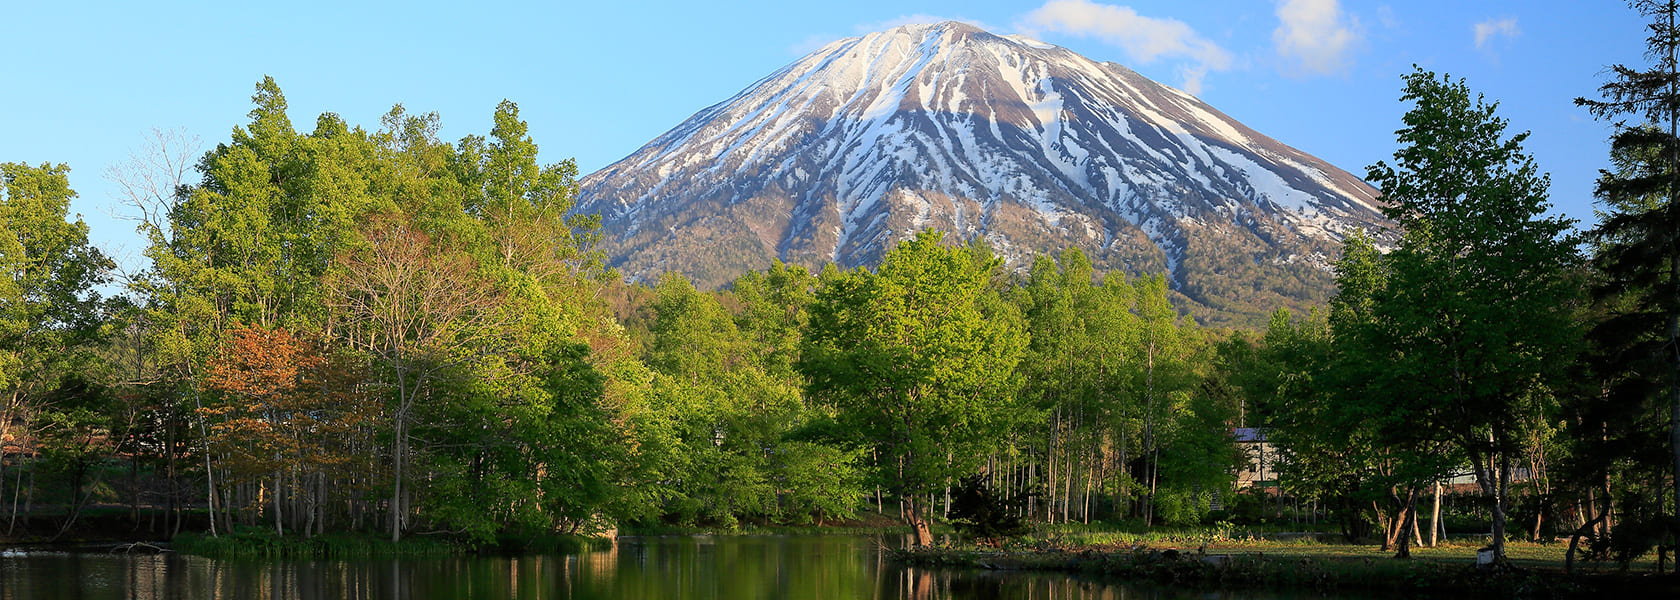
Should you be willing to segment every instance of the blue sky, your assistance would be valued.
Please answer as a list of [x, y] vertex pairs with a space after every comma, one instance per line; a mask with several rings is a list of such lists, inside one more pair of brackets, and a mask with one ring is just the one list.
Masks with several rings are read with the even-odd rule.
[[441, 113], [445, 140], [487, 131], [493, 108], [503, 98], [518, 102], [547, 163], [574, 156], [585, 174], [617, 160], [699, 110], [724, 99], [826, 42], [910, 22], [961, 19], [1000, 33], [1024, 33], [1187, 90], [1255, 129], [1362, 176], [1367, 165], [1390, 157], [1405, 106], [1398, 102], [1400, 79], [1415, 64], [1461, 78], [1494, 101], [1515, 130], [1532, 130], [1528, 148], [1553, 179], [1552, 198], [1558, 211], [1591, 225], [1593, 180], [1606, 163], [1608, 124], [1594, 121], [1571, 100], [1594, 95], [1611, 63], [1643, 65], [1644, 22], [1623, 2], [1607, 0], [1548, 1], [1124, 0], [780, 2], [556, 2], [392, 3], [348, 1], [96, 3], [63, 0], [12, 3], [0, 15], [0, 162], [67, 163], [80, 198], [74, 207], [89, 223], [97, 242], [132, 264], [142, 247], [103, 172], [141, 148], [151, 129], [184, 129], [211, 147], [245, 121], [253, 86], [265, 75], [273, 75], [287, 95], [294, 124], [307, 131], [319, 113], [330, 111], [371, 129], [392, 104]]

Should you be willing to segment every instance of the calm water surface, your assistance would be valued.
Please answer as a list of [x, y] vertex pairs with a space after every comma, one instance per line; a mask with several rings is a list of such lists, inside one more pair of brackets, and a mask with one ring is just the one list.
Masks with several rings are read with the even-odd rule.
[[620, 537], [614, 548], [573, 555], [467, 556], [450, 558], [289, 561], [228, 561], [176, 555], [117, 555], [93, 553], [0, 553], [0, 599], [283, 600], [329, 598], [364, 599], [482, 599], [527, 598], [688, 600], [693, 599], [871, 599], [894, 600], [1014, 599], [1049, 600], [1116, 599], [1237, 599], [1276, 600], [1317, 596], [1183, 591], [1060, 574], [902, 568], [884, 561], [881, 539], [843, 536]]

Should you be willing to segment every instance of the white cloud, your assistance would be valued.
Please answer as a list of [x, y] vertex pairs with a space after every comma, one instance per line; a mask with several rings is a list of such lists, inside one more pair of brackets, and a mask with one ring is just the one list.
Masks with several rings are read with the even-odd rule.
[[1517, 23], [1517, 19], [1513, 17], [1501, 19], [1492, 19], [1473, 25], [1476, 47], [1483, 50], [1487, 44], [1494, 36], [1502, 36], [1508, 38], [1516, 38], [1521, 32]]
[[1184, 22], [1168, 18], [1157, 19], [1140, 15], [1130, 7], [1094, 3], [1087, 0], [1051, 0], [1022, 18], [1020, 27], [1030, 34], [1040, 31], [1056, 32], [1093, 37], [1119, 47], [1139, 63], [1149, 63], [1161, 58], [1189, 60], [1179, 70], [1184, 79], [1183, 88], [1192, 95], [1200, 92], [1202, 79], [1209, 71], [1223, 71], [1229, 69], [1233, 59], [1228, 51], [1199, 35]]
[[1272, 34], [1276, 51], [1294, 68], [1307, 73], [1332, 74], [1345, 70], [1351, 61], [1351, 54], [1362, 41], [1363, 30], [1357, 20], [1343, 14], [1337, 0], [1279, 0], [1276, 12], [1281, 24]]

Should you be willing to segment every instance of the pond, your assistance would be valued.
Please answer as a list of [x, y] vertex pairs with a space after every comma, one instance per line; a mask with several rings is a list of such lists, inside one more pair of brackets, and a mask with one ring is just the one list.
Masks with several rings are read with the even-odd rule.
[[851, 536], [663, 536], [619, 538], [612, 548], [568, 555], [470, 556], [418, 559], [304, 560], [270, 561], [218, 560], [192, 556], [54, 552], [0, 553], [0, 599], [279, 600], [328, 598], [365, 599], [488, 599], [527, 598], [696, 600], [709, 599], [880, 599], [885, 600], [1010, 599], [1271, 599], [1321, 597], [1308, 594], [1188, 591], [1055, 573], [904, 568], [886, 561], [883, 549], [904, 540]]

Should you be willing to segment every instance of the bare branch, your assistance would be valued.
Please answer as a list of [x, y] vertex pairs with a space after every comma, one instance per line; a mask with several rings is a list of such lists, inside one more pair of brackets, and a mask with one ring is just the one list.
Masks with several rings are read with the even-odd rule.
[[188, 178], [202, 149], [202, 141], [184, 128], [166, 129], [153, 128], [145, 139], [142, 147], [131, 152], [125, 161], [108, 167], [103, 174], [104, 178], [117, 186], [120, 201], [136, 212], [116, 217], [139, 221], [143, 231], [149, 235], [155, 233], [167, 239], [170, 233], [168, 217], [188, 185]]

